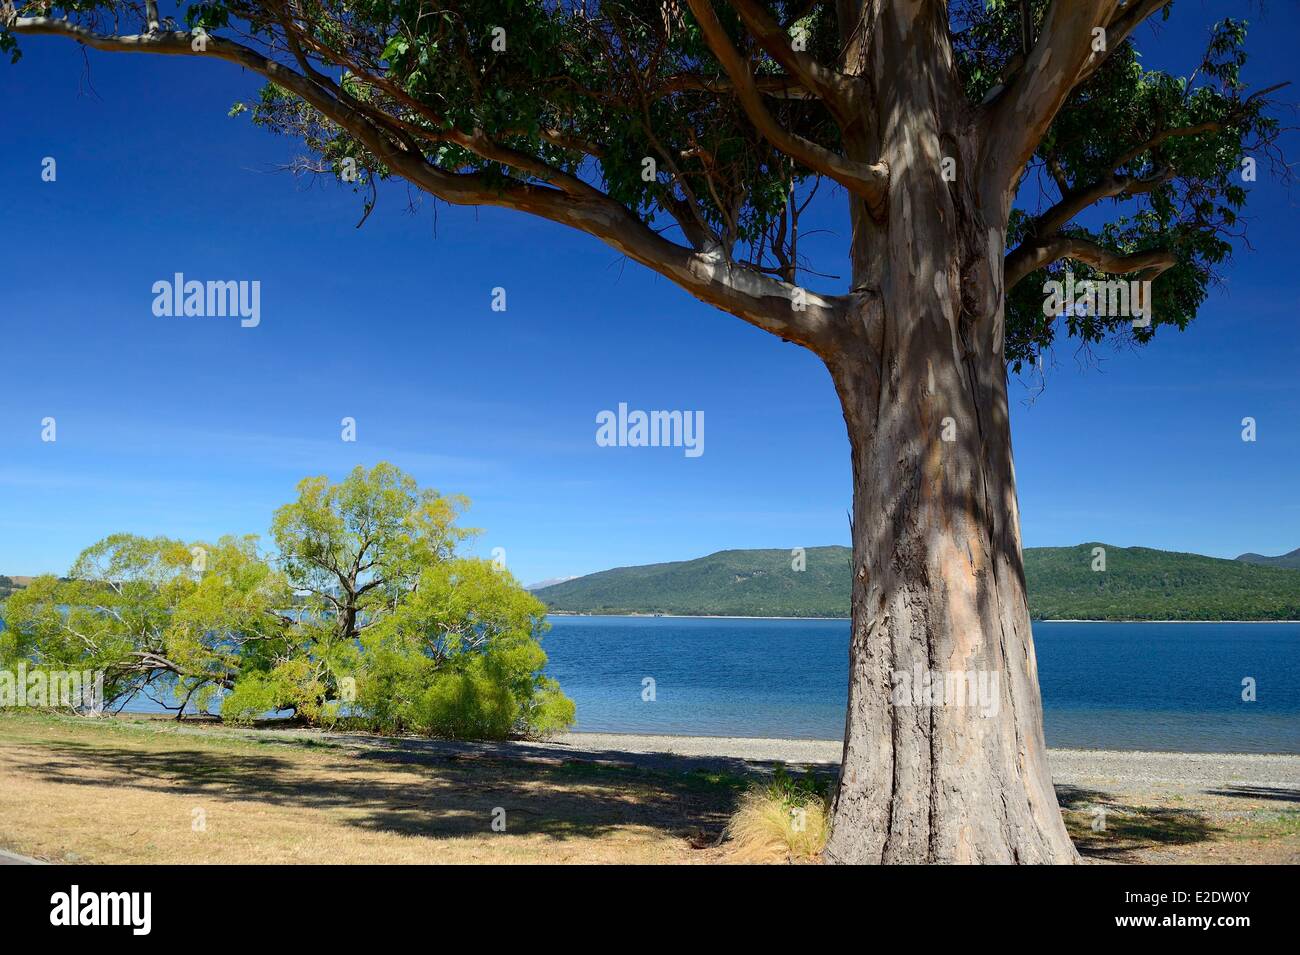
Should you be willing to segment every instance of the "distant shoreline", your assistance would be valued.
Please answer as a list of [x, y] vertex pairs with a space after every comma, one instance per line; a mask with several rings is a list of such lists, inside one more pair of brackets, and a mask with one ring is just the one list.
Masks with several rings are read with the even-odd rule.
[[[683, 614], [638, 612], [632, 613], [598, 613], [555, 611], [547, 610], [547, 616], [568, 617], [652, 618], [691, 619], [764, 620], [787, 620], [791, 621], [810, 620], [828, 620], [851, 621], [849, 616], [779, 616], [757, 615]], [[1237, 619], [1170, 619], [1154, 620], [1136, 619], [1034, 618], [1031, 623], [1100, 623], [1193, 624], [1298, 624], [1300, 620], [1292, 619], [1241, 620]]]
[[1033, 623], [1140, 623], [1163, 624], [1177, 623], [1198, 624], [1299, 624], [1300, 620], [1290, 619], [1243, 620], [1233, 619], [1222, 620], [1190, 619], [1147, 620], [1137, 619], [1124, 619], [1120, 620], [1104, 619], [1054, 619], [1033, 619]]
[[625, 613], [592, 613], [553, 611], [547, 610], [547, 616], [586, 617], [652, 618], [660, 617], [678, 619], [725, 619], [748, 620], [752, 619], [771, 620], [838, 620], [849, 621], [851, 617], [821, 616], [780, 616], [756, 615], [686, 614], [654, 613], [645, 612]]
[[[796, 763], [838, 763], [843, 751], [843, 739], [744, 737], [720, 735], [615, 732], [572, 730], [546, 740], [521, 745], [602, 752], [616, 751], [627, 754], [667, 754], [683, 756], [782, 761]], [[1152, 757], [1174, 764], [1194, 760], [1240, 765], [1255, 763], [1283, 766], [1292, 771], [1300, 769], [1300, 754], [1280, 751], [1253, 753], [1194, 750], [1049, 747], [1049, 759], [1071, 760], [1077, 763], [1135, 761]]]

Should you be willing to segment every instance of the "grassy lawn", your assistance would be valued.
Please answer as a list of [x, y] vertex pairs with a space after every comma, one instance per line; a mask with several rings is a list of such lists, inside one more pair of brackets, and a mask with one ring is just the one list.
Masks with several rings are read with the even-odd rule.
[[[313, 738], [286, 739], [136, 716], [91, 721], [55, 716], [10, 713], [0, 716], [0, 848], [55, 862], [116, 863], [294, 863], [581, 862], [684, 863], [736, 861], [736, 850], [721, 835], [750, 780], [739, 775], [699, 771], [665, 772], [574, 759], [432, 753], [399, 748], [359, 748]], [[1166, 795], [1058, 787], [1068, 827], [1086, 861], [1135, 863], [1294, 863], [1300, 860], [1300, 810], [1276, 793]], [[1105, 828], [1094, 831], [1097, 805], [1105, 808]], [[505, 831], [493, 831], [497, 809], [504, 809]]]
[[[1069, 834], [1085, 860], [1104, 862], [1154, 864], [1295, 864], [1300, 861], [1300, 814], [1291, 791], [1261, 794], [1201, 792], [1193, 797], [1150, 790], [1142, 793], [1092, 792], [1057, 786]], [[1105, 810], [1099, 820], [1097, 807]]]
[[[723, 860], [724, 851], [716, 846], [744, 780], [709, 774], [670, 775], [576, 763], [439, 758], [399, 752], [365, 752], [301, 742], [253, 741], [222, 733], [181, 733], [165, 722], [129, 717], [94, 722], [47, 716], [0, 716], [0, 847], [46, 860], [97, 863], [264, 863], [611, 862], [682, 863]], [[494, 809], [505, 809], [505, 832], [493, 831]]]

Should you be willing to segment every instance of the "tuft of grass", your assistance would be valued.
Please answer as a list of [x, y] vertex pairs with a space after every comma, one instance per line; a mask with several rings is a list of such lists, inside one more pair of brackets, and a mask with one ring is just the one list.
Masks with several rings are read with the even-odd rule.
[[821, 794], [818, 780], [810, 773], [798, 778], [789, 775], [783, 766], [778, 766], [771, 780], [751, 787], [741, 798], [726, 830], [733, 859], [748, 863], [806, 862], [816, 860], [820, 855], [831, 832], [827, 799]]

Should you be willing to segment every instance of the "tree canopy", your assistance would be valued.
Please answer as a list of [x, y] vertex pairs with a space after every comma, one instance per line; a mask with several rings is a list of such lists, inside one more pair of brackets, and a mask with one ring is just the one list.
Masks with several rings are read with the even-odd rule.
[[[825, 269], [801, 250], [799, 222], [823, 179], [878, 211], [890, 184], [890, 170], [861, 153], [892, 117], [871, 115], [866, 70], [874, 16], [867, 7], [802, 0], [613, 0], [570, 2], [559, 0], [293, 0], [181, 3], [165, 16], [153, 0], [91, 0], [62, 4], [17, 3], [0, 42], [16, 59], [21, 35], [59, 34], [100, 49], [215, 57], [232, 61], [268, 78], [257, 101], [236, 105], [257, 123], [302, 141], [304, 169], [334, 174], [360, 192], [368, 215], [380, 181], [397, 176], [448, 202], [512, 207], [587, 231], [709, 301], [786, 338], [822, 349], [825, 327], [845, 305], [843, 288], [814, 293]], [[1143, 23], [1171, 16], [1170, 0], [1094, 0], [1053, 6], [1046, 0], [955, 0], [937, 5], [965, 120], [987, 125], [986, 148], [1006, 154], [1021, 201], [1008, 217], [1006, 360], [1017, 369], [1065, 334], [1091, 343], [1116, 334], [1147, 342], [1159, 326], [1186, 327], [1242, 231], [1243, 161], [1269, 163], [1279, 175], [1278, 122], [1268, 110], [1275, 85], [1250, 93], [1242, 82], [1246, 22], [1229, 17], [1209, 27], [1204, 51], [1181, 76], [1145, 67], [1137, 47]], [[1155, 321], [1135, 328], [1122, 318], [1082, 313], [1043, 315], [1042, 284], [1068, 267], [1084, 279], [1111, 272], [1154, 279]], [[1045, 63], [1080, 63], [1077, 74], [1051, 89]], [[788, 303], [796, 287], [804, 305], [793, 317]], [[1034, 140], [1041, 113], [1050, 121]]]

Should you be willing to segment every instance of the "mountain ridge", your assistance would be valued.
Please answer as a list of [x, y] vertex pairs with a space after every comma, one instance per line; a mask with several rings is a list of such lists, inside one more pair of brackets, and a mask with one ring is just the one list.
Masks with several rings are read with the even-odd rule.
[[1270, 557], [1251, 552], [1239, 555], [1234, 560], [1257, 565], [1281, 567], [1292, 569], [1300, 569], [1300, 548], [1282, 555]]
[[[1188, 553], [1088, 542], [1070, 547], [1027, 548], [1024, 553], [1031, 616], [1045, 620], [1300, 620], [1300, 570]], [[795, 570], [797, 551], [781, 549], [729, 549], [689, 560], [612, 568], [533, 591], [554, 612], [606, 614], [624, 613], [719, 616], [848, 617], [851, 549], [838, 545], [804, 548], [804, 570]], [[1105, 552], [1104, 570], [1095, 570], [1098, 548]]]

